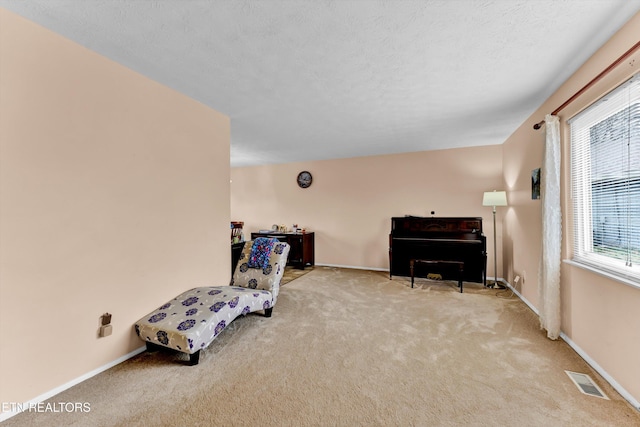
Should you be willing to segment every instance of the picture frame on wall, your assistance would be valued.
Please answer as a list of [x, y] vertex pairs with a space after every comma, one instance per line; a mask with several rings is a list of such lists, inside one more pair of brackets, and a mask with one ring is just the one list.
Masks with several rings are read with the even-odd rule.
[[537, 169], [533, 169], [531, 174], [532, 200], [535, 200], [540, 199], [540, 173], [541, 169], [539, 168], [535, 168]]

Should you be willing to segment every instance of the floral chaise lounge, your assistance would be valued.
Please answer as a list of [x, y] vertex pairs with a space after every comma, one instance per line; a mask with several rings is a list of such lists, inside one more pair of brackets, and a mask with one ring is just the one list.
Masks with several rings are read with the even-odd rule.
[[189, 354], [189, 365], [196, 365], [199, 361], [200, 351], [205, 348], [238, 316], [257, 311], [264, 310], [265, 317], [270, 317], [278, 296], [280, 284], [289, 251], [289, 245], [273, 239], [261, 238], [246, 242], [229, 286], [200, 287], [186, 291], [147, 315], [135, 323], [135, 330], [138, 336], [146, 342], [147, 349], [151, 351], [160, 347], [166, 347]]

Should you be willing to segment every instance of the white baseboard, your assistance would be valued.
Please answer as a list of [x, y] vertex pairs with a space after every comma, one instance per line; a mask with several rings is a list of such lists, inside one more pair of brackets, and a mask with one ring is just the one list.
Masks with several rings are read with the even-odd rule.
[[342, 268], [349, 269], [367, 270], [372, 271], [379, 271], [388, 272], [389, 270], [390, 269], [382, 268], [367, 267], [357, 266], [342, 265], [332, 264], [317, 264], [316, 262], [315, 266], [324, 267]]
[[[566, 342], [569, 346], [597, 372], [626, 400], [637, 410], [640, 411], [640, 402], [636, 399], [614, 379], [596, 362], [582, 349], [563, 332], [561, 330], [560, 334], [560, 338]], [[537, 315], [539, 315], [539, 311], [510, 284], [504, 280], [500, 280], [508, 287]]]
[[[372, 271], [380, 271], [389, 273], [389, 268], [383, 268], [373, 267], [344, 265], [334, 264], [326, 264], [316, 263], [315, 266], [322, 267], [343, 268], [348, 269], [352, 269]], [[509, 284], [502, 278], [498, 278], [497, 281], [505, 284], [505, 286]], [[487, 275], [486, 280], [489, 281], [495, 281], [494, 277], [488, 276]], [[403, 277], [409, 277], [407, 276], [400, 276]]]
[[637, 410], [640, 411], [640, 403], [630, 394], [616, 381], [598, 364], [588, 356], [589, 355], [585, 352], [567, 336], [562, 331], [559, 336], [573, 349], [597, 372], [626, 400]]
[[145, 345], [121, 357], [98, 368], [70, 381], [27, 402], [12, 406], [24, 409], [0, 413], [0, 422], [10, 418], [22, 412], [26, 409], [34, 406], [90, 378], [115, 366], [145, 351]]

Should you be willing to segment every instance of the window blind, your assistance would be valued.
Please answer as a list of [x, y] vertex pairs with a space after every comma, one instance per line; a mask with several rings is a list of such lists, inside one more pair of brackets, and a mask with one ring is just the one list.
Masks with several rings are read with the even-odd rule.
[[606, 95], [569, 121], [571, 137], [571, 165], [572, 199], [574, 215], [574, 261], [624, 277], [640, 284], [640, 72]]

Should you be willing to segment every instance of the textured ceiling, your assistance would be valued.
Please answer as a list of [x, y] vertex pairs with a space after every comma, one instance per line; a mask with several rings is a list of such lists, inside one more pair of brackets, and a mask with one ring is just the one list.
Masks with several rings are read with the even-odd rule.
[[395, 153], [469, 146], [500, 144], [639, 9], [640, 0], [190, 0], [138, 1], [130, 0], [0, 0], [0, 6], [15, 12], [163, 84], [173, 88], [231, 117], [231, 166], [238, 166]]

